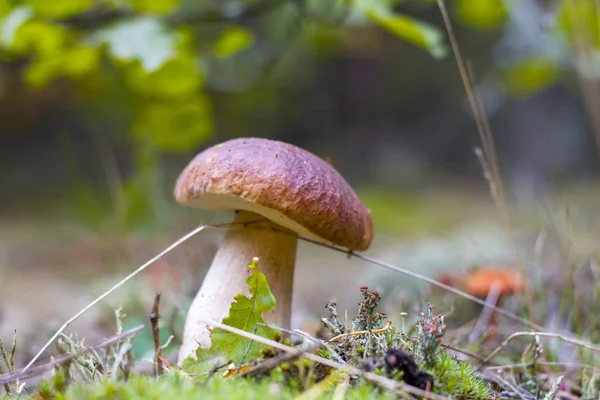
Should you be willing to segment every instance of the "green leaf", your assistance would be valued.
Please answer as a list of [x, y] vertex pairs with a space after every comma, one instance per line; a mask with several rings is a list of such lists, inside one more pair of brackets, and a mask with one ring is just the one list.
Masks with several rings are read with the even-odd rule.
[[556, 22], [557, 27], [572, 43], [576, 44], [580, 39], [588, 40], [597, 47], [600, 47], [600, 35], [598, 35], [598, 27], [600, 23], [600, 15], [596, 9], [596, 4], [592, 1], [570, 1], [564, 0], [560, 2], [560, 7], [557, 14]]
[[560, 72], [556, 63], [551, 60], [542, 58], [530, 58], [510, 68], [505, 75], [505, 85], [506, 89], [509, 93], [518, 97], [526, 96], [539, 91], [553, 84], [559, 78]]
[[59, 53], [51, 55], [47, 57], [35, 57], [25, 71], [24, 81], [31, 87], [36, 88], [43, 87], [57, 77], [68, 77], [76, 80], [82, 78], [92, 71], [99, 65], [100, 57], [96, 48], [81, 46], [65, 49]]
[[254, 34], [249, 30], [239, 27], [230, 27], [224, 30], [224, 31], [216, 42], [213, 47], [213, 54], [218, 58], [227, 58], [245, 49], [254, 43]]
[[[250, 290], [250, 297], [240, 294], [235, 297], [235, 301], [231, 305], [229, 315], [223, 319], [222, 323], [254, 334], [256, 328], [256, 334], [272, 339], [275, 335], [272, 330], [264, 326], [257, 326], [258, 323], [265, 323], [261, 315], [271, 310], [276, 306], [276, 301], [270, 290], [266, 277], [257, 268], [257, 258], [247, 267], [254, 273], [246, 280]], [[256, 358], [260, 355], [261, 346], [257, 343], [253, 343], [248, 339], [218, 328], [214, 328], [211, 335], [212, 344], [210, 349], [206, 350], [200, 349], [196, 351], [197, 361], [191, 357], [184, 359], [183, 368], [187, 373], [198, 373], [203, 372], [213, 367], [215, 363], [232, 359], [237, 364], [251, 345], [247, 355], [248, 360]]]
[[[65, 44], [69, 39], [69, 32], [62, 27], [58, 25], [38, 20], [31, 20], [31, 19], [18, 26], [12, 33], [12, 42], [7, 46], [9, 50], [17, 54], [22, 55], [33, 52], [43, 56], [59, 53]], [[11, 36], [9, 31], [9, 39]]]
[[5, 47], [9, 47], [13, 44], [17, 30], [33, 16], [33, 11], [30, 7], [20, 6], [22, 7], [17, 7], [5, 16], [2, 20], [0, 27], [0, 44]]
[[150, 72], [146, 71], [139, 63], [132, 64], [126, 71], [125, 78], [128, 86], [138, 93], [149, 96], [168, 97], [179, 97], [189, 95], [199, 91], [203, 84], [203, 78], [193, 58], [184, 56], [166, 61], [159, 69]]
[[10, 2], [10, 0], [0, 0], [0, 18], [3, 18], [10, 13], [12, 8]]
[[78, 14], [89, 9], [95, 1], [91, 0], [25, 0], [26, 5], [27, 5], [34, 9], [36, 14], [43, 17], [52, 18], [64, 18]]
[[364, 11], [369, 19], [395, 35], [403, 39], [429, 51], [432, 56], [437, 59], [445, 57], [447, 50], [444, 44], [444, 37], [440, 30], [431, 25], [404, 15], [395, 14], [382, 8], [369, 8]]
[[165, 14], [173, 11], [179, 4], [181, 0], [131, 0], [131, 5], [136, 11], [144, 13], [161, 14]]
[[149, 72], [157, 70], [165, 63], [176, 55], [176, 37], [155, 17], [144, 16], [117, 23], [110, 27], [102, 30], [95, 36], [94, 40], [107, 44], [109, 49], [109, 54], [116, 59], [124, 61], [139, 61], [144, 69]]
[[474, 29], [493, 29], [498, 27], [506, 20], [507, 12], [503, 0], [457, 0], [456, 5], [456, 10], [459, 20], [465, 25]]
[[170, 151], [188, 151], [196, 147], [213, 134], [214, 126], [211, 104], [209, 98], [204, 95], [198, 94], [191, 98], [186, 97], [178, 101], [161, 102], [157, 101], [145, 104], [139, 113], [132, 127], [133, 134], [142, 140], [150, 140], [158, 149]]

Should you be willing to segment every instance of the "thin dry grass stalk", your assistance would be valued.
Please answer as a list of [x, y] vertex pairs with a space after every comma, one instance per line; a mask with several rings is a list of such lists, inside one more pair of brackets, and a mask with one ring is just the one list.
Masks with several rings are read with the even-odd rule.
[[[539, 366], [558, 367], [570, 368], [575, 369], [589, 369], [597, 373], [600, 373], [600, 367], [598, 367], [586, 364], [577, 363], [569, 362], [559, 362], [537, 361], [535, 364]], [[532, 367], [533, 363], [521, 363], [517, 364], [510, 364], [495, 366], [488, 366], [484, 368], [487, 370], [494, 371], [498, 371], [514, 369], [523, 369]]]
[[516, 332], [512, 334], [487, 356], [481, 363], [477, 368], [479, 369], [486, 365], [493, 357], [501, 351], [513, 340], [519, 337], [527, 336], [540, 337], [549, 337], [556, 338], [575, 345], [592, 351], [600, 353], [600, 347], [578, 339], [569, 337], [561, 334], [546, 332]]
[[[239, 373], [238, 376], [242, 377], [247, 376], [253, 376], [263, 374], [269, 371], [286, 362], [293, 361], [299, 357], [301, 353], [284, 352], [259, 364], [249, 369]], [[313, 345], [309, 345], [305, 351], [311, 351], [315, 350], [320, 346]]]
[[587, 10], [584, 3], [589, 0], [570, 0], [568, 6], [571, 10], [566, 14], [570, 17], [569, 24], [573, 33], [577, 72], [585, 110], [596, 146], [598, 160], [600, 163], [600, 79], [597, 75], [597, 60], [595, 43], [597, 39], [595, 35], [600, 36], [600, 1], [596, 0], [595, 5], [598, 24], [596, 32], [588, 31], [586, 24], [581, 22], [586, 20], [582, 10]]
[[[16, 331], [13, 336], [13, 340], [9, 357], [3, 342], [0, 338], [0, 353], [8, 371], [8, 373], [14, 373], [15, 369], [14, 357], [16, 349], [17, 343], [17, 336]], [[11, 389], [8, 383], [4, 383], [5, 390], [7, 395], [11, 395]], [[2, 365], [2, 361], [0, 359], [0, 376], [6, 372]], [[14, 390], [17, 394], [17, 386], [16, 384]]]
[[90, 303], [64, 323], [46, 343], [23, 369], [24, 372], [31, 367], [34, 363], [58, 337], [68, 326], [124, 284], [132, 278], [144, 270], [158, 260], [173, 250], [181, 244], [205, 229], [208, 226], [199, 226], [179, 239], [135, 270]]
[[[483, 149], [483, 154], [477, 154], [484, 170], [484, 174], [489, 185], [492, 197], [500, 213], [515, 254], [520, 272], [525, 277], [524, 265], [517, 244], [512, 224], [504, 187], [501, 176], [492, 133], [481, 99], [474, 89], [474, 76], [473, 71], [465, 66], [461, 53], [444, 0], [438, 0], [438, 5], [443, 18], [453, 52], [476, 124]], [[535, 302], [528, 286], [523, 286], [523, 292], [530, 311], [534, 317], [537, 322]]]
[[488, 308], [499, 314], [504, 316], [509, 319], [539, 331], [545, 331], [544, 327], [524, 318], [514, 314], [504, 309], [500, 308], [488, 303], [484, 300], [478, 298], [451, 286], [445, 284], [436, 280], [406, 269], [357, 253], [338, 248], [324, 243], [318, 242], [308, 238], [300, 237], [301, 240], [321, 246], [336, 251], [346, 254], [350, 257], [353, 257], [378, 266], [415, 278], [435, 286]]

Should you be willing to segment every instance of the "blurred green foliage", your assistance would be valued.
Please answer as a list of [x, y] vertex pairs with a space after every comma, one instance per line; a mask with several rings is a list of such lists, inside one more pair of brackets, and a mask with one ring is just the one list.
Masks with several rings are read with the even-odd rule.
[[240, 27], [228, 27], [223, 32], [219, 38], [215, 43], [213, 47], [213, 54], [218, 58], [225, 58], [229, 57], [253, 44], [254, 42], [254, 36], [252, 32], [247, 29]]
[[551, 85], [556, 81], [560, 74], [559, 67], [552, 60], [543, 58], [532, 57], [526, 59], [512, 67], [507, 69], [505, 77], [505, 86], [507, 91], [512, 94], [518, 96], [527, 96]]
[[501, 0], [456, 0], [456, 14], [460, 21], [465, 25], [478, 30], [485, 30], [497, 28], [506, 21], [507, 15], [507, 11], [505, 7], [505, 1]]
[[[276, 93], [265, 87], [264, 76], [277, 77], [285, 70], [294, 70], [294, 79], [301, 79], [303, 58], [331, 55], [352, 41], [345, 33], [375, 26], [430, 53], [433, 61], [448, 55], [448, 46], [438, 18], [435, 22], [422, 20], [422, 15], [434, 15], [437, 7], [435, 0], [278, 0], [230, 0], [217, 2], [201, 0], [0, 0], [0, 56], [2, 60], [23, 62], [22, 78], [32, 89], [41, 89], [57, 80], [66, 80], [82, 88], [83, 97], [91, 98], [108, 85], [123, 85], [128, 95], [122, 101], [129, 127], [129, 139], [135, 149], [133, 174], [125, 179], [123, 191], [126, 202], [124, 222], [127, 227], [148, 223], [146, 216], [155, 215], [157, 209], [168, 204], [162, 196], [148, 193], [160, 186], [160, 158], [169, 153], [187, 153], [197, 149], [215, 134], [214, 94], [219, 92], [252, 91], [262, 84], [260, 98], [235, 106], [244, 112], [256, 112], [279, 100]], [[545, 54], [533, 50], [507, 63], [501, 68], [503, 91], [510, 96], [527, 96], [554, 84], [567, 67], [562, 53]], [[563, 1], [555, 11], [547, 10], [554, 18], [547, 28], [548, 35], [569, 51], [586, 43], [591, 44], [596, 57], [599, 44], [598, 15], [594, 2], [587, 0]], [[468, 29], [501, 31], [519, 12], [520, 2], [516, 0], [456, 0], [448, 3], [452, 17]], [[248, 131], [239, 134], [255, 134], [249, 126]], [[416, 10], [419, 18], [408, 15]]]
[[[107, 82], [106, 76], [117, 77], [107, 80], [114, 84], [123, 83], [129, 92], [130, 139], [136, 149], [134, 174], [125, 180], [122, 191], [125, 202], [124, 228], [141, 227], [150, 221], [165, 220], [157, 210], [167, 204], [159, 195], [153, 194], [160, 185], [160, 154], [188, 152], [196, 149], [214, 133], [215, 125], [210, 91], [220, 88], [207, 86], [206, 81], [212, 72], [213, 81], [233, 82], [257, 75], [246, 65], [264, 54], [264, 48], [287, 38], [293, 46], [295, 36], [306, 37], [314, 48], [334, 46], [339, 37], [329, 35], [333, 26], [359, 26], [375, 23], [394, 34], [441, 57], [444, 53], [443, 36], [435, 27], [396, 12], [399, 2], [361, 0], [324, 2], [311, 0], [274, 2], [269, 0], [215, 2], [175, 0], [53, 0], [0, 0], [0, 54], [4, 60], [27, 60], [21, 77], [31, 88], [40, 89], [58, 79], [67, 79], [93, 89], [103, 85], [92, 82]], [[268, 69], [268, 63], [258, 63], [257, 70]]]

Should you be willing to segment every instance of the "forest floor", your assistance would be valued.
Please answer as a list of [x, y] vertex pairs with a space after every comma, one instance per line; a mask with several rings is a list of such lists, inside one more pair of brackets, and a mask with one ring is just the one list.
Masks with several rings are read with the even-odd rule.
[[[600, 230], [600, 208], [596, 206], [597, 192], [586, 190], [572, 190], [534, 205], [511, 209], [511, 235], [507, 234], [505, 222], [486, 191], [435, 191], [416, 197], [371, 190], [360, 194], [372, 209], [377, 234], [372, 247], [366, 255], [435, 279], [450, 275], [462, 279], [474, 268], [501, 267], [516, 268], [519, 263], [526, 268], [526, 281], [534, 290], [536, 310], [523, 297], [515, 296], [502, 306], [517, 314], [531, 318], [549, 330], [572, 333], [583, 340], [599, 340], [592, 333], [598, 321], [582, 322], [596, 306], [582, 304], [585, 295], [596, 300], [598, 294], [593, 263], [597, 259]], [[176, 226], [168, 232], [107, 237], [70, 221], [11, 214], [0, 216], [0, 337], [8, 344], [15, 329], [19, 338], [15, 361], [17, 369], [27, 363], [62, 323], [111, 286], [175, 240], [195, 224]], [[422, 281], [307, 243], [300, 243], [295, 280], [293, 327], [314, 335], [322, 332], [321, 318], [329, 315], [324, 304], [335, 300], [339, 312], [355, 315], [359, 287], [366, 286], [382, 294], [380, 310], [386, 312], [395, 324], [400, 324], [400, 312], [406, 312], [409, 321], [414, 322], [430, 301], [436, 303], [436, 313], [445, 314], [448, 327], [445, 339], [455, 345], [490, 352], [493, 347], [486, 349], [464, 341], [464, 331], [471, 332], [482, 308]], [[68, 329], [89, 344], [97, 343], [115, 333], [115, 309], [122, 306], [124, 329], [147, 323], [155, 293], [162, 292], [161, 307], [166, 338], [171, 332], [176, 338], [163, 354], [173, 364], [178, 333], [182, 328], [186, 309], [199, 286], [222, 237], [222, 231], [210, 230], [201, 233], [143, 272], [73, 323]], [[552, 361], [584, 364], [596, 360], [594, 356], [552, 341]], [[148, 329], [137, 335], [133, 352], [137, 359], [152, 359], [154, 350], [151, 333]], [[488, 345], [526, 328], [511, 322], [501, 324], [499, 334]], [[518, 361], [525, 348], [513, 348], [503, 361]], [[56, 352], [53, 345], [44, 360]], [[558, 304], [566, 304], [567, 313]], [[520, 252], [517, 259], [514, 243]], [[570, 386], [583, 386], [581, 381]], [[569, 285], [576, 290], [565, 291]]]

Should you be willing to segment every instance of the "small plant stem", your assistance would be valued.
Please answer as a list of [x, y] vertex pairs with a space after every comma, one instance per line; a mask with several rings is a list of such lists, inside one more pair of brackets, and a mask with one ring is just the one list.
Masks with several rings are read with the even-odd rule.
[[386, 331], [392, 326], [392, 322], [388, 320], [386, 324], [383, 328], [371, 330], [366, 330], [356, 331], [344, 334], [338, 335], [332, 338], [328, 341], [325, 343], [329, 344], [333, 342], [337, 341], [345, 337], [377, 333], [382, 333]]
[[122, 363], [124, 363], [126, 358], [126, 354], [130, 351], [132, 347], [131, 343], [127, 342], [123, 344], [114, 360], [111, 373], [112, 378], [114, 381], [118, 381], [118, 375], [119, 367], [120, 367]]
[[600, 353], [600, 347], [588, 343], [577, 339], [570, 338], [561, 334], [545, 332], [517, 332], [512, 334], [484, 359], [481, 363], [477, 368], [479, 369], [484, 366], [497, 354], [507, 346], [510, 342], [516, 338], [526, 336], [553, 337], [575, 345], [581, 347], [585, 348], [592, 351]]
[[473, 352], [463, 349], [457, 347], [446, 343], [441, 342], [439, 346], [452, 350], [456, 352], [461, 353], [469, 357], [477, 360], [482, 361], [486, 358], [485, 357]]
[[559, 392], [561, 382], [564, 380], [564, 376], [560, 375], [553, 383], [551, 389], [546, 395], [543, 400], [554, 400], [558, 394]]
[[154, 373], [155, 377], [162, 375], [163, 371], [162, 359], [161, 354], [160, 335], [159, 320], [160, 316], [159, 311], [159, 306], [161, 295], [160, 293], [156, 293], [152, 308], [150, 315], [150, 319], [153, 338], [155, 351], [154, 364], [153, 362]]
[[[7, 369], [10, 369], [9, 365], [9, 360], [3, 343], [0, 337], [0, 352], [5, 363], [7, 367]], [[4, 383], [4, 387], [7, 395], [11, 395], [11, 390], [9, 385], [8, 383]], [[6, 372], [1, 361], [0, 362], [0, 376], [2, 376]]]
[[[559, 318], [563, 318], [571, 297], [575, 298], [575, 294], [573, 289], [575, 277], [575, 264], [573, 258], [573, 245], [571, 215], [568, 205], [565, 209], [566, 241], [567, 252], [568, 274], [564, 290], [562, 294], [559, 306], [558, 315]], [[570, 303], [574, 306], [576, 304]]]

